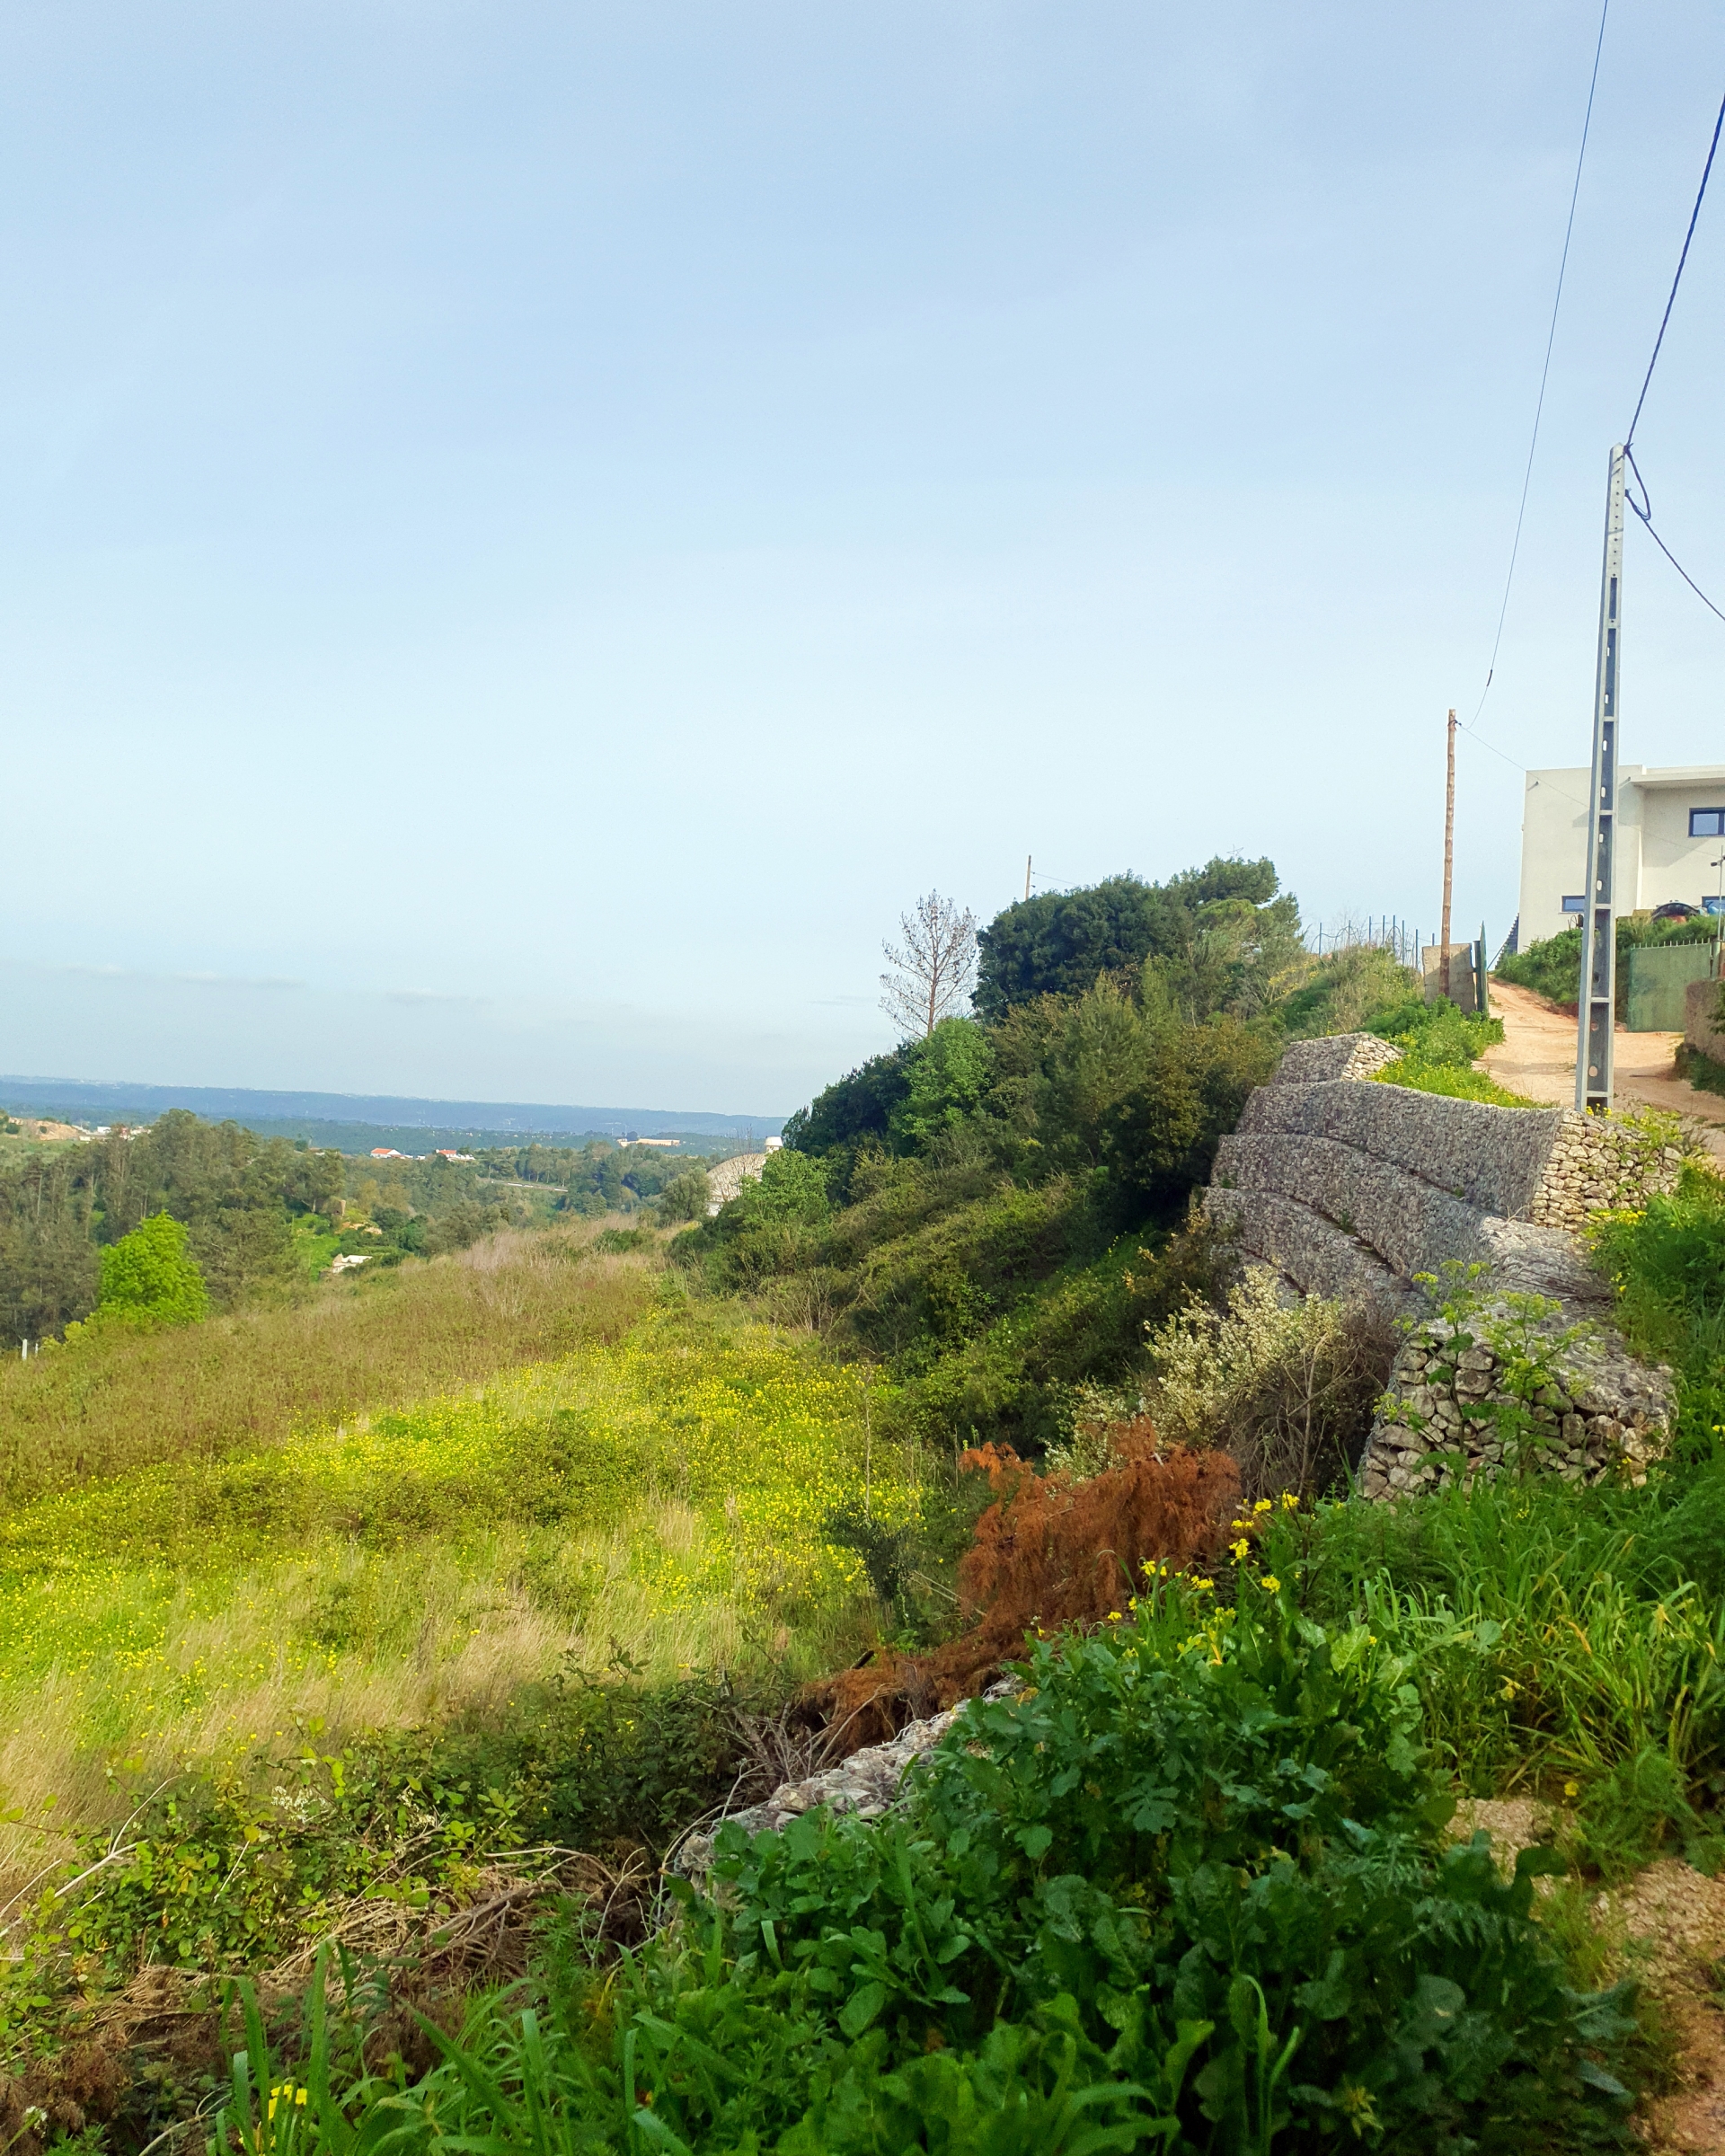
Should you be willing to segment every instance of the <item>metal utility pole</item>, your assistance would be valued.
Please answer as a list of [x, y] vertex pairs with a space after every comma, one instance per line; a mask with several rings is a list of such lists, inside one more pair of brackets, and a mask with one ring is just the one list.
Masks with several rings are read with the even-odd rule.
[[1586, 888], [1578, 1015], [1578, 1048], [1575, 1105], [1579, 1111], [1607, 1114], [1612, 1107], [1615, 953], [1613, 862], [1616, 782], [1616, 725], [1618, 711], [1625, 451], [1620, 444], [1610, 455], [1597, 665]]
[[1446, 811], [1440, 933], [1440, 974], [1442, 993], [1447, 999], [1451, 994], [1450, 944], [1453, 862], [1456, 714], [1453, 707], [1447, 713]]
[[1024, 897], [1027, 903], [1031, 896], [1031, 874], [1032, 856], [1027, 855]]
[[1725, 930], [1725, 853], [1711, 864], [1720, 870], [1719, 897], [1714, 910], [1715, 932], [1713, 941], [1712, 968], [1714, 978], [1718, 977], [1721, 971], [1721, 932]]

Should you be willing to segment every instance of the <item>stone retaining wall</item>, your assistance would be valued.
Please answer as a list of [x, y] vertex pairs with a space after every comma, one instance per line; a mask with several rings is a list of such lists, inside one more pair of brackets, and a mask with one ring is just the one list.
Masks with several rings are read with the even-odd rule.
[[[1252, 1094], [1236, 1133], [1222, 1141], [1206, 1204], [1211, 1215], [1235, 1227], [1245, 1259], [1268, 1265], [1296, 1292], [1365, 1299], [1413, 1319], [1430, 1307], [1414, 1279], [1452, 1262], [1489, 1266], [1488, 1290], [1498, 1302], [1470, 1321], [1480, 1344], [1451, 1348], [1443, 1319], [1422, 1322], [1403, 1348], [1359, 1466], [1364, 1494], [1384, 1498], [1429, 1487], [1447, 1475], [1495, 1472], [1513, 1452], [1522, 1465], [1577, 1480], [1623, 1474], [1639, 1480], [1664, 1444], [1673, 1403], [1669, 1374], [1637, 1363], [1607, 1324], [1572, 1339], [1570, 1321], [1609, 1315], [1609, 1285], [1586, 1260], [1576, 1236], [1589, 1215], [1674, 1187], [1683, 1154], [1642, 1127], [1560, 1109], [1514, 1109], [1421, 1093], [1370, 1080], [1396, 1053], [1371, 1036], [1353, 1035], [1290, 1047], [1273, 1082]], [[1503, 1320], [1514, 1292], [1548, 1297], [1562, 1312], [1544, 1328], [1562, 1361], [1534, 1405], [1523, 1412], [1505, 1388], [1500, 1357], [1483, 1336]]]
[[1406, 1302], [1415, 1273], [1437, 1271], [1446, 1261], [1491, 1263], [1505, 1286], [1598, 1303], [1605, 1291], [1579, 1259], [1571, 1239], [1590, 1214], [1675, 1186], [1682, 1154], [1638, 1126], [1561, 1109], [1509, 1109], [1368, 1081], [1396, 1052], [1373, 1036], [1353, 1035], [1291, 1046], [1273, 1082], [1252, 1093], [1237, 1132], [1221, 1141], [1207, 1204], [1211, 1215], [1237, 1227], [1246, 1255], [1269, 1264], [1300, 1291]]
[[1689, 983], [1685, 991], [1685, 1039], [1687, 1045], [1716, 1062], [1725, 1065], [1725, 1030], [1721, 1024], [1721, 984], [1714, 979]]
[[1496, 1473], [1504, 1464], [1558, 1474], [1563, 1480], [1596, 1482], [1609, 1478], [1644, 1482], [1648, 1463], [1663, 1451], [1674, 1406], [1670, 1373], [1629, 1358], [1612, 1334], [1580, 1339], [1556, 1357], [1550, 1382], [1523, 1403], [1505, 1383], [1505, 1358], [1483, 1338], [1463, 1348], [1451, 1339], [1447, 1323], [1438, 1317], [1411, 1334], [1393, 1366], [1383, 1412], [1374, 1427], [1361, 1462], [1360, 1487], [1367, 1498], [1386, 1498], [1426, 1489], [1450, 1477]]

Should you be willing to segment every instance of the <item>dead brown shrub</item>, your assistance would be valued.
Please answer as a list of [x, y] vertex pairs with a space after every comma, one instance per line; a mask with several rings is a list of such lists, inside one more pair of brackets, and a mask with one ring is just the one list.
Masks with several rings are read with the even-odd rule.
[[959, 1573], [964, 1608], [980, 1621], [928, 1656], [883, 1651], [806, 1691], [803, 1701], [832, 1729], [843, 1728], [841, 1756], [890, 1738], [902, 1727], [975, 1694], [1032, 1630], [1098, 1624], [1127, 1605], [1151, 1560], [1184, 1568], [1207, 1565], [1218, 1554], [1241, 1491], [1238, 1470], [1226, 1453], [1159, 1448], [1148, 1418], [1140, 1416], [1108, 1432], [1114, 1466], [1097, 1475], [1039, 1474], [1006, 1445], [988, 1445], [962, 1455], [961, 1463], [986, 1472], [995, 1500], [981, 1515]]

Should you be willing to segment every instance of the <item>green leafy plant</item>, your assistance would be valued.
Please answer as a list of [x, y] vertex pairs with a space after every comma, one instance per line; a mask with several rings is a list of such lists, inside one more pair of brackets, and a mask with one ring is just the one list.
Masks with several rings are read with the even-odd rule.
[[102, 1326], [119, 1325], [146, 1329], [165, 1328], [196, 1322], [208, 1314], [209, 1300], [203, 1276], [189, 1253], [187, 1229], [164, 1212], [149, 1218], [100, 1253], [100, 1284], [95, 1322]]

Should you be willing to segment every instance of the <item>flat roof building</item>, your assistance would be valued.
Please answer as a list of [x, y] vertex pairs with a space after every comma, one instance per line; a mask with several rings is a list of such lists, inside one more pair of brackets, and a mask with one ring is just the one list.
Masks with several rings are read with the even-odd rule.
[[[1677, 901], [1717, 911], [1725, 842], [1725, 764], [1657, 768], [1619, 765], [1614, 854], [1614, 906], [1623, 915]], [[1528, 771], [1526, 781], [1517, 941], [1521, 949], [1577, 923], [1585, 907], [1590, 773], [1586, 767]]]

